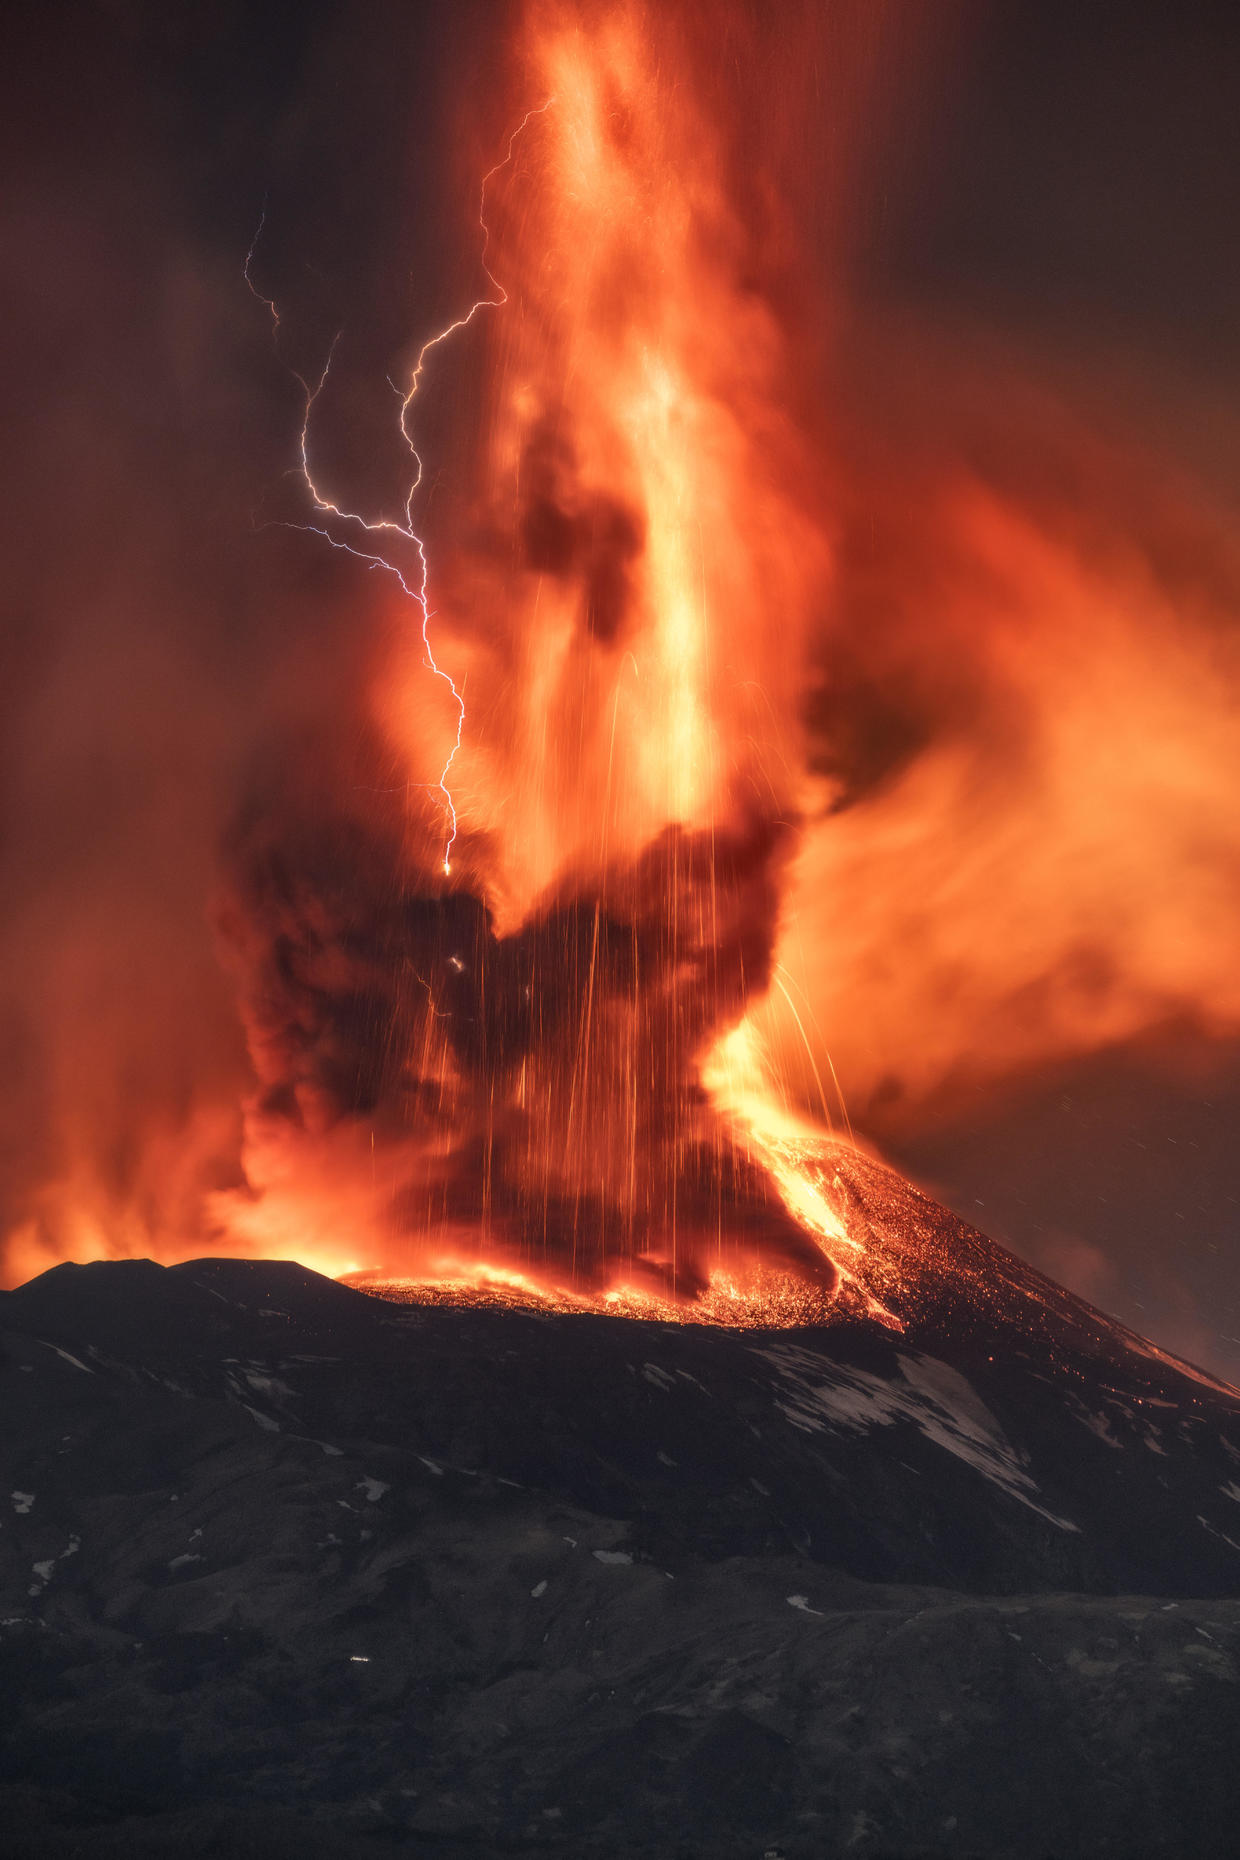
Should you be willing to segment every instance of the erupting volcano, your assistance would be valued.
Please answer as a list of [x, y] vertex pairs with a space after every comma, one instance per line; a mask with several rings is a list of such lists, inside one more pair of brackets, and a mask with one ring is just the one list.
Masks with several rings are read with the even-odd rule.
[[[808, 741], [824, 614], [831, 606], [837, 505], [822, 456], [822, 417], [804, 404], [810, 352], [829, 338], [829, 285], [808, 285], [772, 127], [734, 131], [754, 82], [724, 76], [700, 22], [623, 3], [596, 10], [530, 5], [517, 43], [519, 80], [533, 95], [482, 184], [477, 234], [483, 289], [419, 347], [391, 417], [409, 472], [399, 498], [353, 487], [333, 396], [340, 336], [306, 381], [298, 510], [287, 516], [389, 583], [398, 612], [372, 680], [370, 754], [269, 787], [236, 829], [221, 924], [239, 981], [258, 1093], [246, 1114], [245, 1189], [214, 1196], [215, 1243], [363, 1269], [372, 1284], [422, 1283], [490, 1296], [761, 1320], [861, 1308], [899, 1324], [892, 1286], [910, 1284], [908, 1237], [872, 1219], [861, 1237], [843, 1184], [856, 1158], [830, 1125], [845, 1110], [803, 979], [832, 952], [802, 950], [800, 981], [784, 963], [801, 910], [864, 911], [865, 878], [828, 902], [802, 839], [851, 800], [847, 743], [893, 726], [849, 716], [847, 671], [827, 668], [826, 743]], [[419, 421], [450, 392], [437, 443], [452, 467], [423, 452]], [[262, 228], [245, 270], [281, 341], [280, 306], [261, 295]], [[729, 14], [734, 57], [767, 43]], [[852, 50], [853, 84], [864, 90], [864, 54]]]
[[[19, 366], [42, 386], [29, 450], [50, 486], [33, 579], [57, 625], [12, 657], [22, 726], [4, 743], [0, 872], [26, 880], [0, 968], [0, 1338], [0, 1844], [18, 1860], [175, 1853], [531, 1855], [664, 1860], [1231, 1858], [1240, 1808], [1240, 1389], [1219, 1377], [1240, 1318], [1173, 1295], [1208, 1253], [1211, 1176], [1234, 1243], [1230, 1168], [1194, 1146], [1240, 1102], [1239, 546], [1230, 495], [1177, 394], [1026, 332], [965, 289], [985, 241], [937, 234], [957, 295], [916, 284], [920, 150], [977, 215], [1006, 106], [1055, 95], [1092, 44], [1071, 113], [1027, 133], [1039, 196], [1067, 186], [1093, 238], [1116, 216], [1111, 134], [1126, 31], [1077, 7], [913, 8], [881, 0], [523, 0], [183, 9], [83, 8], [83, 45], [126, 39], [110, 66], [30, 8], [24, 24], [104, 188], [56, 154], [16, 221], [33, 312]], [[1093, 1136], [1072, 1094], [1094, 1067], [1097, 1100], [1149, 1058], [1151, 1098], [1199, 1063], [1179, 1174], [1116, 1114], [1080, 1187], [1095, 1221], [1056, 1235], [1052, 1189]], [[995, 1097], [995, 1174], [1041, 1208], [1041, 1251], [933, 1151]], [[1133, 1202], [1148, 1181], [1163, 1318], [1145, 1320]], [[160, 288], [96, 291], [120, 252]], [[1215, 43], [1188, 60], [1194, 134]], [[1041, 1149], [1021, 1093], [1064, 1118]], [[167, 107], [177, 57], [199, 114]], [[127, 96], [151, 117], [121, 154]], [[996, 200], [1034, 236], [996, 163]]]
[[302, 307], [317, 268], [281, 253], [279, 199], [265, 209], [230, 300], [254, 350], [265, 317], [287, 411], [286, 470], [259, 499], [250, 544], [298, 551], [298, 573], [333, 575], [358, 616], [339, 658], [341, 688], [267, 723], [250, 763], [230, 745], [208, 811], [227, 826], [187, 888], [216, 941], [249, 1050], [205, 1008], [181, 1052], [167, 1028], [195, 1018], [191, 962], [142, 1002], [99, 983], [92, 940], [33, 921], [22, 944], [49, 950], [38, 1143], [13, 1136], [4, 1216], [5, 1274], [15, 1282], [60, 1259], [274, 1255], [430, 1298], [481, 1298], [753, 1323], [864, 1313], [898, 1329], [946, 1263], [911, 1245], [903, 1188], [867, 1197], [877, 1164], [848, 1119], [880, 1145], [900, 1104], [914, 1133], [936, 1105], [1178, 1025], [1224, 1037], [1240, 1025], [1235, 967], [1234, 652], [1224, 623], [1240, 588], [1237, 552], [1203, 490], [1051, 397], [1003, 356], [866, 310], [849, 275], [858, 218], [873, 207], [867, 120], [880, 93], [898, 110], [903, 65], [933, 68], [937, 34], [879, 9], [790, 7], [775, 32], [758, 9], [530, 0], [507, 20], [494, 67], [457, 105], [457, 137], [415, 181], [428, 197], [461, 170], [460, 289], [443, 321], [419, 325], [420, 279], [395, 360], [388, 337]]

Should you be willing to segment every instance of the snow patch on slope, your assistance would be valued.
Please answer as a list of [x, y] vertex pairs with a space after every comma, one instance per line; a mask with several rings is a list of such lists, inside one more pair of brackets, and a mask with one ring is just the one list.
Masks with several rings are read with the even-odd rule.
[[789, 1392], [777, 1404], [792, 1425], [806, 1432], [843, 1429], [862, 1433], [910, 1420], [928, 1440], [967, 1464], [1060, 1529], [1076, 1532], [1080, 1526], [1047, 1510], [1033, 1498], [1039, 1489], [1027, 1468], [1026, 1456], [1009, 1442], [997, 1420], [968, 1381], [954, 1369], [936, 1359], [911, 1353], [897, 1355], [897, 1376], [886, 1378], [830, 1361], [797, 1345], [778, 1345], [753, 1351], [773, 1364]]
[[51, 1350], [69, 1364], [83, 1373], [94, 1374], [95, 1372], [68, 1351], [45, 1340], [39, 1339], [43, 1346]]

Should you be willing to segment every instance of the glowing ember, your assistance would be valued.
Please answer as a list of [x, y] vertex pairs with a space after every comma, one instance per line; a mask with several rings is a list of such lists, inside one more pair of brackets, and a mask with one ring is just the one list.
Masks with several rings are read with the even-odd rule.
[[662, 1298], [647, 1289], [617, 1283], [594, 1297], [562, 1288], [553, 1289], [515, 1274], [512, 1283], [480, 1268], [472, 1275], [393, 1279], [377, 1273], [349, 1274], [344, 1281], [377, 1297], [396, 1302], [508, 1308], [611, 1316], [672, 1323], [704, 1323], [742, 1329], [822, 1325], [838, 1314], [835, 1301], [791, 1274], [772, 1273], [758, 1268], [745, 1277], [723, 1272], [713, 1274], [705, 1290], [692, 1300]]

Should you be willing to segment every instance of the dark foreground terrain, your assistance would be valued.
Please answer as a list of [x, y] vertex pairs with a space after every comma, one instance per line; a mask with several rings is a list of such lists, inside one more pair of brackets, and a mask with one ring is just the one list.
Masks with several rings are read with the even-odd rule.
[[1234, 1855], [1240, 1846], [1240, 1543], [1240, 1397], [1179, 1369], [1012, 1263], [1004, 1301], [985, 1311], [944, 1300], [903, 1335], [857, 1320], [823, 1329], [765, 1332], [383, 1303], [289, 1265], [208, 1261], [168, 1270], [143, 1262], [59, 1268], [0, 1300], [0, 1853], [21, 1856], [603, 1855], [732, 1857]]

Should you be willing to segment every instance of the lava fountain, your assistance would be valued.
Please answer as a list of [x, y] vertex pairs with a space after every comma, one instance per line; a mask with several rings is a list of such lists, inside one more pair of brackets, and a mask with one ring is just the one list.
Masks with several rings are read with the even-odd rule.
[[[748, 1009], [769, 990], [784, 884], [804, 801], [803, 701], [807, 639], [831, 572], [830, 542], [805, 499], [816, 474], [797, 421], [788, 332], [758, 277], [757, 234], [732, 203], [734, 157], [693, 85], [692, 47], [637, 6], [616, 5], [584, 23], [575, 9], [533, 9], [524, 46], [540, 94], [484, 185], [482, 226], [491, 291], [419, 352], [399, 418], [411, 448], [424, 378], [449, 363], [448, 338], [487, 317], [488, 393], [466, 498], [428, 542], [418, 530], [421, 459], [400, 521], [349, 512], [312, 464], [317, 386], [308, 389], [302, 454], [313, 529], [398, 578], [412, 620], [377, 685], [375, 713], [406, 775], [400, 814], [379, 824], [328, 798], [291, 830], [287, 809], [253, 818], [238, 834], [224, 929], [241, 977], [250, 1048], [261, 1090], [247, 1117], [247, 1195], [218, 1198], [228, 1232], [266, 1250], [347, 1249], [395, 1276], [551, 1286], [558, 1297], [694, 1300], [833, 1296], [854, 1247], [821, 1182], [824, 1138], [782, 1110]], [[760, 229], [767, 249], [779, 234], [773, 199]]]

